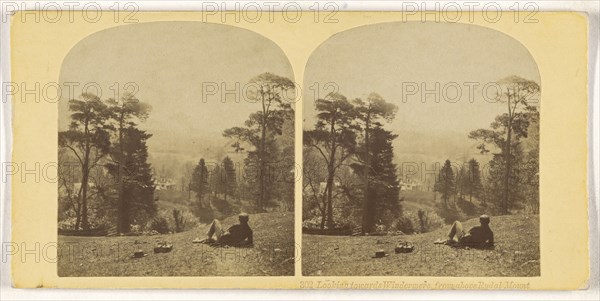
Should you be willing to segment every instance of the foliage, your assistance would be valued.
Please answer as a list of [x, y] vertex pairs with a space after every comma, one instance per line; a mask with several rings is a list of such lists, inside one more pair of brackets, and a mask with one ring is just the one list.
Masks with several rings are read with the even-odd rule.
[[[157, 216], [166, 220], [169, 231], [175, 232], [176, 233], [183, 232], [197, 228], [198, 224], [198, 219], [190, 210], [184, 209], [175, 209], [171, 210], [161, 210], [157, 215]], [[148, 230], [153, 230], [152, 225], [153, 219], [148, 226]]]
[[539, 138], [539, 112], [537, 108], [531, 107], [528, 111], [528, 117], [530, 121], [527, 138], [523, 141], [524, 154], [524, 158], [519, 166], [521, 177], [519, 185], [523, 190], [523, 197], [526, 201], [525, 205], [531, 214], [539, 214]]
[[404, 216], [399, 217], [392, 226], [392, 229], [401, 231], [402, 233], [407, 234], [412, 234], [416, 232], [415, 227], [415, 225], [412, 219], [407, 215], [402, 215]]
[[[334, 225], [333, 208], [336, 173], [345, 161], [353, 155], [353, 150], [356, 144], [356, 135], [353, 129], [352, 124], [354, 113], [354, 109], [352, 105], [345, 96], [335, 93], [330, 93], [323, 99], [317, 99], [315, 102], [315, 107], [317, 111], [317, 121], [313, 130], [304, 131], [303, 136], [304, 145], [316, 150], [320, 156], [319, 161], [312, 162], [324, 162], [323, 166], [326, 168], [325, 187], [321, 189], [321, 180], [319, 176], [319, 182], [314, 182], [314, 178], [309, 178], [310, 182], [304, 182], [309, 184], [311, 196], [321, 213], [321, 229], [327, 227], [331, 229]], [[320, 167], [312, 166], [312, 170], [315, 171]]]
[[[443, 227], [444, 225], [444, 220], [438, 215], [435, 212], [426, 210], [418, 210], [417, 215], [418, 223], [419, 227], [418, 229], [420, 233], [424, 233], [433, 231]], [[409, 215], [412, 220], [414, 220], [414, 214], [412, 211]]]
[[460, 172], [461, 176], [459, 180], [459, 188], [462, 194], [469, 196], [469, 201], [472, 202], [474, 196], [479, 199], [482, 190], [481, 173], [479, 163], [473, 157], [466, 165], [461, 168]]
[[131, 125], [122, 129], [121, 143], [116, 143], [111, 149], [117, 154], [110, 154], [121, 159], [120, 163], [107, 162], [106, 167], [111, 175], [116, 179], [121, 181], [121, 192], [116, 194], [117, 200], [117, 225], [121, 225], [118, 231], [121, 233], [128, 233], [130, 224], [135, 223], [141, 224], [156, 215], [157, 207], [154, 197], [154, 182], [152, 174], [152, 166], [147, 162], [148, 156], [148, 149], [146, 142], [152, 135], [149, 134]]
[[183, 216], [181, 211], [177, 209], [173, 209], [173, 215], [174, 227], [173, 227], [175, 232], [178, 233], [184, 231], [185, 219]]
[[[137, 121], [146, 121], [152, 108], [148, 104], [141, 102], [133, 95], [129, 93], [125, 93], [118, 101], [114, 99], [109, 99], [106, 101], [109, 106], [107, 112], [111, 118], [116, 134], [116, 139], [111, 150], [111, 155], [113, 162], [117, 167], [113, 174], [116, 180], [117, 188], [117, 231], [120, 233], [127, 233], [130, 229], [131, 215], [138, 212], [131, 206], [142, 203], [146, 203], [143, 209], [150, 215], [154, 214], [156, 210], [147, 199], [152, 199], [151, 193], [154, 189], [150, 172], [150, 166], [147, 162], [147, 148], [144, 142], [152, 135], [146, 135], [145, 132], [137, 129]], [[139, 175], [138, 179], [139, 183], [132, 183], [124, 178], [132, 174], [138, 174], [139, 170]], [[138, 195], [134, 193], [136, 200], [131, 201], [132, 191], [138, 188], [144, 188], [140, 191], [142, 200], [141, 202]], [[138, 152], [138, 158], [132, 159], [134, 152]], [[132, 151], [131, 147], [140, 148]], [[131, 148], [126, 150], [127, 147]]]
[[195, 192], [199, 202], [202, 208], [205, 205], [202, 203], [204, 195], [208, 193], [208, 179], [209, 173], [205, 161], [202, 157], [194, 169], [191, 180], [190, 189]]
[[223, 159], [222, 164], [223, 168], [222, 173], [219, 178], [221, 182], [220, 183], [221, 188], [222, 186], [222, 191], [224, 195], [224, 199], [226, 202], [228, 194], [229, 195], [233, 196], [236, 191], [236, 172], [234, 164], [230, 157], [228, 155]]
[[[382, 129], [381, 119], [385, 120], [389, 122], [393, 120], [398, 109], [396, 105], [389, 103], [379, 95], [375, 93], [370, 93], [365, 102], [360, 98], [353, 101], [355, 108], [357, 125], [363, 136], [362, 151], [357, 151], [363, 155], [361, 162], [363, 166], [362, 176], [364, 180], [363, 187], [363, 204], [362, 233], [371, 232], [377, 219], [376, 214], [381, 204], [399, 204], [396, 200], [389, 202], [386, 200], [377, 205], [375, 199], [372, 198], [370, 184], [372, 176], [379, 176], [374, 180], [375, 189], [380, 191], [379, 195], [381, 195], [382, 189], [387, 191], [382, 193], [392, 198], [397, 198], [399, 187], [397, 178], [395, 174], [395, 166], [391, 163], [393, 159], [393, 149], [390, 141], [398, 137]], [[394, 171], [392, 175], [382, 170], [377, 170], [373, 164], [374, 157], [381, 154], [373, 150], [378, 147], [384, 157], [379, 167], [386, 169], [393, 166]], [[383, 143], [381, 146], [374, 146], [370, 138], [372, 129], [376, 131], [374, 135], [378, 134], [385, 137], [374, 137], [375, 144]], [[387, 208], [394, 214], [401, 214], [397, 208]]]
[[401, 231], [405, 234], [421, 233], [425, 233], [433, 231], [442, 228], [445, 224], [443, 219], [433, 211], [419, 209], [418, 211], [407, 210], [401, 217], [394, 221], [392, 225], [392, 229]]
[[287, 78], [269, 73], [264, 73], [250, 80], [249, 85], [257, 89], [249, 89], [249, 98], [261, 105], [261, 110], [251, 114], [243, 127], [233, 127], [222, 132], [224, 137], [231, 138], [236, 140], [232, 145], [237, 152], [243, 150], [240, 143], [248, 143], [253, 150], [248, 151], [248, 155], [245, 160], [245, 165], [250, 168], [254, 168], [257, 181], [256, 185], [248, 185], [255, 201], [255, 212], [263, 212], [269, 204], [278, 201], [274, 199], [276, 194], [272, 184], [268, 182], [269, 172], [269, 165], [273, 164], [272, 157], [282, 157], [275, 139], [283, 134], [283, 127], [286, 120], [291, 120], [294, 115], [291, 103], [287, 98], [289, 92], [294, 90], [294, 83]]
[[[494, 153], [493, 164], [489, 165], [495, 169], [490, 171], [492, 184], [491, 189], [495, 208], [502, 214], [510, 214], [511, 210], [520, 209], [521, 188], [519, 189], [521, 182], [517, 174], [523, 161], [520, 157], [522, 155], [521, 140], [528, 137], [530, 122], [535, 120], [533, 112], [536, 111], [535, 96], [539, 95], [540, 91], [539, 85], [532, 81], [515, 76], [510, 76], [500, 81], [502, 92], [499, 96], [499, 101], [507, 106], [506, 113], [497, 116], [494, 122], [490, 125], [491, 129], [479, 129], [471, 132], [468, 137], [482, 142], [478, 147], [482, 153], [490, 153], [489, 146], [495, 147], [499, 152]], [[535, 162], [531, 162], [534, 166], [529, 172], [530, 177], [534, 174]]]
[[441, 198], [443, 207], [447, 208], [450, 206], [449, 203], [450, 198], [455, 192], [455, 177], [452, 168], [450, 160], [446, 160], [442, 168], [441, 168], [434, 187], [435, 190], [441, 193]]
[[157, 233], [165, 234], [170, 232], [170, 228], [168, 222], [166, 218], [162, 216], [159, 216], [154, 218], [151, 222], [150, 229], [159, 232]]
[[[59, 204], [59, 218], [75, 217], [74, 230], [88, 230], [92, 226], [112, 224], [116, 222], [118, 232], [127, 234], [131, 223], [143, 222], [155, 215], [156, 211], [153, 195], [154, 188], [150, 164], [146, 163], [148, 157], [146, 140], [152, 136], [137, 128], [137, 121], [143, 121], [148, 117], [151, 107], [141, 102], [130, 94], [125, 93], [118, 102], [113, 99], [103, 101], [95, 95], [84, 93], [80, 99], [69, 100], [69, 109], [71, 113], [71, 123], [68, 130], [59, 133]], [[75, 158], [79, 168], [68, 169], [70, 164]], [[77, 174], [80, 178], [78, 183], [74, 178]], [[105, 175], [106, 170], [110, 176]]]
[[[394, 157], [392, 142], [397, 136], [379, 126], [370, 129], [370, 139], [368, 155], [366, 151], [361, 151], [366, 145], [362, 145], [356, 155], [357, 162], [367, 162], [366, 156], [369, 156], [369, 182], [367, 187], [369, 204], [365, 209], [363, 202], [363, 222], [362, 226], [367, 233], [373, 231], [373, 225], [377, 223], [389, 226], [393, 220], [402, 215], [401, 201], [399, 198], [400, 187], [396, 172], [396, 165], [393, 163]], [[365, 175], [365, 164], [355, 163], [351, 165], [356, 174], [363, 178]], [[366, 221], [369, 225], [365, 225], [365, 210], [367, 210], [368, 218]], [[363, 196], [365, 187], [363, 181]]]
[[[71, 122], [67, 131], [59, 132], [58, 137], [58, 143], [61, 148], [70, 150], [71, 154], [76, 157], [81, 173], [80, 181], [81, 185], [77, 192], [73, 191], [68, 192], [76, 220], [74, 227], [77, 230], [81, 229], [86, 230], [90, 228], [88, 216], [88, 197], [89, 179], [90, 171], [98, 166], [103, 158], [108, 154], [110, 145], [110, 128], [107, 121], [110, 116], [107, 110], [107, 106], [95, 95], [85, 93], [81, 95], [81, 99], [71, 99], [69, 102], [69, 111], [71, 111]], [[65, 185], [65, 171], [58, 173], [64, 177], [59, 180], [63, 181], [62, 185]]]

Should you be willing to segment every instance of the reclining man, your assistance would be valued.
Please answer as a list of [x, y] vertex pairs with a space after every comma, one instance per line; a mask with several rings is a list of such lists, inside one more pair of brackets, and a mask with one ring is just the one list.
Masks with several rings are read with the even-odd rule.
[[238, 247], [250, 246], [253, 245], [253, 233], [248, 224], [249, 219], [249, 215], [245, 213], [240, 213], [238, 217], [239, 223], [232, 226], [225, 230], [223, 228], [220, 222], [216, 219], [211, 223], [207, 234], [207, 239], [202, 242], [213, 245], [222, 245]]
[[459, 247], [461, 246], [477, 248], [485, 248], [494, 246], [494, 238], [493, 231], [489, 228], [490, 218], [486, 215], [481, 215], [479, 219], [480, 221], [480, 226], [476, 226], [472, 228], [466, 233], [464, 232], [462, 224], [458, 221], [454, 222], [448, 234], [448, 240], [437, 240], [435, 244], [445, 244]]

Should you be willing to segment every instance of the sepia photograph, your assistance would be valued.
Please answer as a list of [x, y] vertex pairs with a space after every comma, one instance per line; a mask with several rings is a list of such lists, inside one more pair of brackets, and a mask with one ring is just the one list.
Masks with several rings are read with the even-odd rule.
[[191, 22], [153, 22], [111, 28], [87, 36], [73, 47], [63, 61], [60, 74], [60, 84], [72, 87], [73, 94], [59, 103], [58, 138], [58, 274], [62, 277], [133, 276], [292, 276], [294, 271], [294, 114], [295, 88], [291, 65], [282, 50], [269, 39], [251, 31], [226, 25]]
[[526, 277], [540, 276], [539, 174], [540, 77], [537, 65], [529, 51], [518, 41], [503, 33], [476, 25], [424, 22], [393, 22], [362, 26], [337, 33], [322, 43], [309, 57], [304, 78], [303, 133], [302, 267], [304, 276], [424, 276], [479, 277], [487, 276]]
[[476, 298], [536, 291], [591, 294], [597, 281], [597, 208], [593, 201], [592, 119], [593, 78], [593, 15], [584, 5], [553, 6], [553, 11], [532, 11], [521, 5], [500, 3], [508, 12], [487, 3], [440, 7], [433, 11], [412, 3], [398, 3], [397, 9], [367, 9], [363, 3], [289, 3], [198, 3], [180, 11], [175, 3], [166, 8], [135, 2], [120, 4], [97, 3], [108, 10], [65, 10], [52, 6], [27, 11], [11, 5], [1, 34], [10, 49], [3, 49], [3, 86], [7, 150], [3, 155], [1, 299], [26, 298], [33, 290], [58, 297], [66, 289], [76, 289], [83, 297], [118, 299], [136, 290], [142, 299], [183, 297], [232, 298], [322, 297], [329, 294], [415, 298], [471, 294]]

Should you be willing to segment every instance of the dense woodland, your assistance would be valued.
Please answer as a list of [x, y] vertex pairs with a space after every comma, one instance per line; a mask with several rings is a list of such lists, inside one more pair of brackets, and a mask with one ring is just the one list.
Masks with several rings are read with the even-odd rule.
[[477, 151], [491, 156], [490, 162], [479, 162], [473, 158], [460, 162], [427, 162], [440, 167], [430, 192], [423, 194], [432, 199], [434, 206], [412, 211], [403, 210], [404, 197], [399, 172], [394, 159], [403, 160], [395, 157], [392, 141], [398, 139], [407, 144], [386, 123], [394, 119], [399, 108], [374, 92], [365, 99], [348, 99], [343, 95], [335, 93], [316, 101], [317, 120], [313, 129], [304, 131], [303, 196], [303, 230], [310, 231], [347, 230], [351, 233], [371, 234], [386, 231], [401, 231], [405, 233], [429, 232], [455, 220], [462, 220], [484, 213], [498, 215], [522, 213], [537, 214], [539, 209], [539, 103], [534, 100], [540, 91], [539, 85], [532, 81], [514, 76], [501, 79], [502, 94], [498, 96], [498, 102], [504, 105], [505, 110], [490, 122], [489, 128], [476, 129], [464, 134], [477, 143]]

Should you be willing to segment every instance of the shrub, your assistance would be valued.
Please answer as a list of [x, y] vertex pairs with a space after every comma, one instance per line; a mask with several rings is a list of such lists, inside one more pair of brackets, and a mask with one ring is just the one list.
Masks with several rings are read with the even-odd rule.
[[77, 230], [79, 229], [75, 229], [76, 219], [75, 217], [66, 217], [68, 218], [63, 218], [58, 221], [58, 229], [63, 230]]
[[430, 232], [438, 229], [444, 227], [444, 220], [438, 215], [432, 211], [422, 210], [418, 210], [417, 215], [419, 230], [422, 233]]
[[382, 225], [383, 225], [385, 229], [393, 229], [394, 222], [401, 216], [400, 214], [391, 210], [385, 210], [379, 215], [379, 219], [377, 223], [377, 224]]
[[396, 219], [392, 225], [392, 229], [401, 231], [406, 234], [420, 233], [424, 233], [433, 231], [438, 229], [444, 226], [444, 220], [434, 212], [426, 210], [418, 210], [417, 212], [411, 211], [405, 211], [402, 217]]
[[[181, 232], [193, 229], [197, 227], [198, 225], [198, 219], [192, 212], [188, 210], [182, 209], [183, 210], [178, 210], [180, 213], [180, 231], [178, 232]], [[174, 214], [170, 214], [168, 220], [171, 228], [176, 230], [178, 222], [176, 220]]]
[[130, 234], [135, 235], [141, 235], [143, 232], [142, 226], [138, 224], [131, 224], [130, 227]]
[[169, 230], [169, 225], [167, 219], [161, 216], [158, 216], [151, 221], [150, 229], [158, 232], [162, 234], [164, 234], [169, 233], [170, 229]]
[[361, 227], [361, 218], [357, 211], [350, 209], [342, 210], [338, 210], [334, 209], [334, 228], [347, 228], [352, 229]]
[[302, 225], [303, 228], [310, 229], [320, 229], [321, 219], [321, 218], [317, 216], [316, 216], [311, 217], [311, 218], [303, 220]]
[[[167, 221], [167, 226], [169, 230], [176, 233], [190, 230], [195, 228], [199, 225], [198, 219], [190, 210], [184, 209], [174, 209], [172, 210], [160, 210], [157, 215], [157, 218], [164, 219]], [[153, 223], [156, 219], [155, 217], [147, 226], [146, 231], [154, 230], [153, 227]]]
[[393, 225], [392, 226], [393, 229], [401, 231], [405, 234], [412, 234], [416, 231], [415, 230], [413, 222], [410, 217], [405, 214], [404, 215], [397, 219]]

